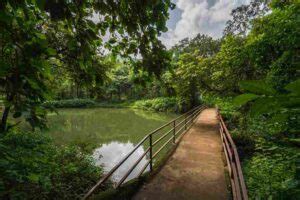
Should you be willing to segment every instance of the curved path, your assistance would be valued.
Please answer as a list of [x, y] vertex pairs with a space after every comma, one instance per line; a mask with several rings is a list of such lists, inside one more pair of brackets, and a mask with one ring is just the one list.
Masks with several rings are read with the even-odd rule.
[[199, 116], [190, 130], [185, 134], [176, 150], [159, 172], [147, 183], [143, 186], [133, 199], [136, 200], [192, 200], [196, 199], [203, 200], [221, 200], [229, 198], [225, 177], [225, 168], [223, 160], [222, 146], [221, 139], [219, 134], [217, 117], [215, 109], [205, 109]]

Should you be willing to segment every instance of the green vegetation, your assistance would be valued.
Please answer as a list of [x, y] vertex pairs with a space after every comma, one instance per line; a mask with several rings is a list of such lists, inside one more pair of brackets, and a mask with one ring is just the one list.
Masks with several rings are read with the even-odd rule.
[[94, 100], [90, 99], [73, 99], [53, 100], [47, 101], [41, 105], [44, 106], [42, 107], [55, 109], [56, 108], [88, 108], [93, 107], [116, 108], [122, 108], [129, 107], [131, 108], [144, 110], [162, 112], [179, 112], [179, 107], [177, 99], [174, 97], [156, 97], [158, 98], [148, 99], [139, 100], [123, 101], [102, 101], [98, 102]]
[[9, 197], [13, 199], [48, 199], [49, 197], [57, 199], [79, 199], [87, 190], [95, 184], [102, 172], [101, 168], [95, 166], [92, 159], [83, 153], [76, 147], [63, 147], [59, 148], [53, 145], [51, 139], [45, 135], [29, 132], [24, 132], [17, 130], [12, 130], [4, 136], [2, 135], [0, 139], [1, 148], [0, 159], [1, 176], [0, 183], [1, 186], [0, 195], [3, 199]]
[[296, 143], [295, 139], [287, 138], [290, 137], [294, 138], [293, 134], [282, 131], [283, 126], [288, 127], [294, 127], [280, 122], [281, 118], [269, 118], [266, 116], [252, 116], [253, 109], [249, 113], [245, 114], [245, 108], [241, 110], [236, 107], [235, 103], [241, 99], [239, 98], [232, 100], [232, 98], [219, 98], [214, 102], [221, 108], [221, 112], [226, 121], [227, 125], [238, 148], [238, 150], [241, 160], [248, 191], [251, 198], [256, 197], [264, 199], [271, 196], [275, 199], [297, 199], [299, 192], [298, 188], [299, 180], [297, 168], [299, 157], [299, 144]]
[[[87, 158], [75, 148], [56, 147], [38, 131], [46, 127], [47, 108], [43, 105], [50, 107], [90, 106], [95, 102], [91, 100], [64, 100], [76, 98], [95, 99], [102, 98], [103, 88], [107, 89], [109, 78], [110, 69], [117, 65], [116, 58], [122, 58], [122, 63], [130, 63], [135, 66], [135, 70], [158, 75], [163, 68], [168, 65], [168, 54], [158, 38], [162, 31], [166, 31], [166, 21], [169, 15], [168, 10], [175, 6], [169, 0], [165, 1], [159, 0], [146, 3], [139, 1], [72, 1], [58, 0], [41, 1], [31, 0], [18, 1], [2, 0], [0, 4], [0, 95], [3, 102], [1, 109], [0, 135], [1, 159], [0, 198], [11, 199], [80, 199], [85, 192], [101, 177], [101, 169], [94, 166], [92, 160]], [[22, 130], [18, 131], [14, 130], [18, 126], [20, 121], [27, 121], [32, 128], [32, 132], [26, 133]], [[44, 103], [51, 99], [64, 101]], [[112, 55], [104, 56], [104, 51], [109, 51]], [[109, 35], [109, 40], [104, 40], [105, 35]], [[137, 59], [138, 54], [141, 59]]]
[[[195, 93], [200, 92], [202, 102], [208, 105], [216, 105], [221, 108], [222, 113], [238, 147], [250, 199], [296, 199], [300, 196], [299, 185], [299, 139], [299, 66], [300, 62], [298, 48], [299, 50], [299, 9], [300, 4], [296, 1], [278, 1], [274, 0], [269, 3], [262, 1], [255, 1], [248, 6], [240, 7], [233, 11], [234, 19], [229, 22], [225, 30], [226, 34], [222, 40], [219, 51], [207, 58], [201, 55], [196, 62], [191, 59], [200, 53], [196, 50], [190, 51], [194, 56], [183, 54], [188, 60], [181, 60], [181, 65], [191, 67], [188, 71], [193, 71], [191, 75], [195, 76], [198, 84]], [[183, 50], [195, 47], [190, 44], [192, 40], [185, 40], [180, 46], [184, 46]], [[188, 84], [193, 88], [195, 83], [191, 82]], [[242, 19], [236, 16], [244, 16]], [[257, 7], [253, 4], [262, 5]]]
[[[28, 111], [26, 118], [30, 123], [32, 127], [44, 127], [46, 111], [40, 105], [51, 96], [60, 91], [62, 87], [70, 87], [73, 94], [80, 98], [84, 95], [95, 97], [102, 93], [101, 88], [107, 76], [106, 70], [110, 67], [113, 60], [101, 55], [104, 48], [112, 52], [114, 58], [121, 55], [125, 61], [131, 62], [140, 70], [144, 69], [151, 74], [158, 74], [162, 70], [169, 58], [165, 48], [157, 38], [160, 33], [167, 30], [165, 25], [168, 17], [168, 9], [174, 7], [170, 0], [145, 3], [138, 1], [109, 1], [105, 2], [99, 1], [37, 1], [33, 0], [23, 1], [9, 1], [5, 0], [0, 2], [0, 47], [1, 51], [0, 58], [1, 72], [0, 70], [1, 93], [4, 97], [4, 109], [1, 121], [1, 133], [6, 131], [11, 127], [6, 123], [10, 112], [16, 119]], [[103, 38], [107, 33], [111, 33], [108, 41], [104, 43]], [[138, 52], [142, 58], [140, 61], [135, 58]], [[92, 16], [98, 20], [91, 20]]]
[[178, 112], [178, 102], [176, 98], [174, 97], [156, 97], [158, 98], [150, 99], [137, 100], [125, 101], [102, 101], [98, 102], [94, 100], [90, 99], [73, 99], [57, 100], [53, 100], [47, 101], [41, 105], [44, 106], [42, 107], [55, 109], [56, 108], [88, 108], [93, 107], [116, 108], [122, 108], [129, 107], [131, 108], [145, 110], [161, 112]]
[[66, 100], [59, 100], [47, 101], [44, 103], [43, 104], [44, 107], [49, 108], [76, 108], [91, 107], [96, 105], [96, 102], [90, 99], [70, 99]]
[[132, 106], [134, 108], [146, 110], [163, 112], [174, 112], [178, 111], [176, 98], [172, 97], [168, 98], [169, 97], [161, 97], [159, 98], [144, 100], [135, 101]]
[[[19, 1], [3, 0], [0, 4], [0, 95], [3, 102], [0, 127], [1, 169], [0, 187], [2, 196], [6, 198], [47, 198], [52, 197], [72, 199], [79, 198], [101, 174], [101, 169], [94, 168], [91, 160], [74, 147], [55, 146], [48, 138], [39, 132], [47, 126], [47, 110], [54, 108], [87, 107], [115, 107], [126, 106], [145, 110], [158, 111], [184, 112], [199, 104], [219, 107], [238, 147], [250, 199], [298, 199], [300, 194], [299, 159], [299, 112], [300, 20], [300, 4], [298, 0], [252, 0], [249, 5], [242, 5], [232, 11], [232, 20], [228, 21], [222, 38], [216, 39], [200, 33], [193, 38], [185, 38], [168, 51], [157, 37], [167, 29], [168, 10], [174, 7], [170, 0], [145, 1], [37, 1], [33, 0]], [[26, 133], [19, 125], [19, 121], [26, 121], [32, 128], [32, 132]], [[137, 115], [146, 115], [135, 110]], [[71, 192], [60, 192], [65, 188]], [[94, 16], [98, 20], [91, 20]]]

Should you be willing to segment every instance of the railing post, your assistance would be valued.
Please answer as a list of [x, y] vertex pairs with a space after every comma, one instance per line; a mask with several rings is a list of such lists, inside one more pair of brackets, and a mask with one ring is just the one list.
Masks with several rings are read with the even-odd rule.
[[187, 115], [185, 115], [185, 124], [184, 122], [185, 126], [185, 131], [187, 128]]
[[[193, 123], [194, 122], [195, 112], [194, 110], [192, 113], [191, 123]], [[196, 110], [197, 112], [197, 109]]]
[[154, 170], [153, 169], [153, 158], [152, 143], [152, 134], [150, 134], [149, 137], [149, 143], [150, 151], [149, 149], [150, 159], [150, 171]]
[[175, 145], [176, 137], [175, 139], [176, 134], [175, 136], [176, 132], [176, 120], [174, 120], [173, 123], [173, 142]]

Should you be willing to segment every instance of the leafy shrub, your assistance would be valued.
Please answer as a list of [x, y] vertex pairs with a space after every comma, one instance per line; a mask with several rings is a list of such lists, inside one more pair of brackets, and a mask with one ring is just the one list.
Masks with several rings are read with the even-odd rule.
[[297, 149], [293, 148], [288, 148], [285, 146], [277, 144], [273, 142], [268, 142], [261, 138], [256, 141], [256, 151], [255, 155], [245, 162], [243, 165], [247, 185], [248, 189], [249, 195], [252, 199], [287, 199], [291, 200], [295, 199], [299, 199], [300, 193], [300, 185], [299, 178], [297, 174], [297, 159], [299, 162], [299, 153]]
[[241, 116], [240, 115], [240, 114], [236, 109], [232, 102], [233, 101], [232, 97], [221, 97], [216, 95], [210, 94], [204, 94], [206, 95], [202, 95], [201, 100], [204, 105], [211, 107], [217, 107], [219, 108], [223, 118], [226, 120], [226, 123], [229, 129], [230, 129], [230, 127], [238, 124]]
[[246, 132], [242, 131], [239, 129], [233, 129], [235, 130], [231, 130], [230, 133], [237, 147], [237, 149], [239, 156], [242, 161], [252, 156], [255, 151], [255, 136]]
[[80, 199], [96, 182], [102, 174], [102, 169], [95, 166], [91, 158], [81, 152], [78, 148], [72, 147], [58, 147], [54, 146], [49, 138], [42, 134], [29, 132], [22, 132], [14, 130], [0, 137], [0, 198], [9, 199]]
[[233, 112], [235, 112], [235, 108], [232, 103], [232, 97], [221, 97], [216, 95], [208, 94], [203, 94], [201, 98], [202, 103], [210, 107], [214, 107], [216, 106], [220, 108], [222, 113], [222, 115], [232, 115]]
[[58, 100], [48, 101], [43, 104], [44, 107], [51, 108], [81, 108], [95, 106], [96, 104], [96, 102], [90, 99], [69, 99], [67, 100]]
[[249, 106], [238, 110], [234, 104], [232, 98], [228, 97], [220, 97], [213, 95], [204, 95], [202, 98], [203, 103], [209, 106], [217, 106], [221, 109], [221, 113], [225, 120], [234, 141], [237, 146], [238, 152], [242, 162], [242, 166], [250, 199], [296, 199], [300, 196], [299, 185], [299, 177], [297, 177], [297, 160], [299, 160], [299, 153], [297, 153], [298, 148], [288, 143], [289, 139], [286, 135], [287, 131], [287, 123], [270, 121], [267, 115], [253, 116], [248, 112]]
[[139, 100], [135, 102], [134, 102], [132, 107], [134, 108], [153, 111], [158, 111], [162, 112], [165, 111], [176, 112], [178, 109], [177, 102], [175, 97], [157, 97], [159, 98], [144, 100]]

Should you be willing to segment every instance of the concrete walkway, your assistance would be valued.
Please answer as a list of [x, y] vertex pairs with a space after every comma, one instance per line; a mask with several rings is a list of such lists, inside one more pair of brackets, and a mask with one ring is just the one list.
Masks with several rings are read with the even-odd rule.
[[153, 179], [144, 185], [139, 192], [135, 195], [134, 200], [197, 200], [223, 200], [229, 198], [224, 172], [225, 170], [224, 163], [222, 157], [222, 144], [218, 129], [218, 122], [215, 109], [205, 109], [200, 115], [191, 129], [185, 135], [174, 153], [163, 167]]

